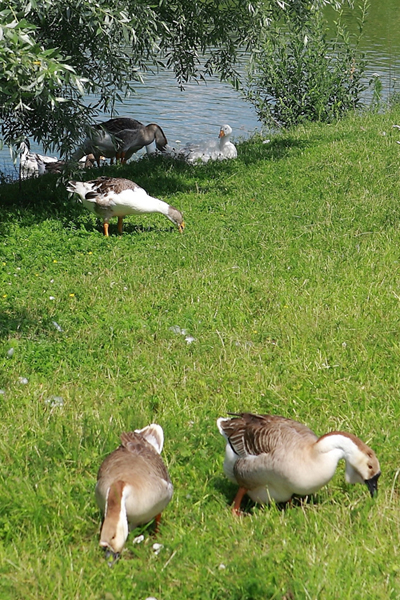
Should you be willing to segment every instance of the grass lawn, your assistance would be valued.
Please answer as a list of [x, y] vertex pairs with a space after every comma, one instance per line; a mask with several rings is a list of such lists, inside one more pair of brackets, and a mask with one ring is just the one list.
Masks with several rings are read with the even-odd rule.
[[[155, 159], [85, 173], [86, 180], [104, 174], [127, 177], [184, 212], [186, 227], [183, 236], [161, 215], [126, 218], [124, 236], [117, 236], [116, 221], [110, 227], [110, 238], [103, 237], [100, 222], [71, 198], [53, 175], [0, 187], [0, 410], [0, 599], [5, 600], [143, 600], [152, 595], [158, 600], [395, 599], [400, 597], [399, 423], [400, 419], [400, 221], [399, 132], [391, 126], [400, 122], [400, 112], [352, 117], [334, 125], [311, 125], [277, 136], [267, 145], [256, 139], [238, 145], [238, 160], [196, 167]], [[382, 468], [378, 498], [371, 500], [366, 486], [345, 484], [343, 462], [331, 483], [310, 499], [286, 509], [245, 505], [248, 517], [234, 519], [229, 508], [237, 489], [223, 476], [224, 441], [216, 429], [216, 419], [231, 410], [278, 414], [304, 422], [319, 435], [335, 429], [353, 432], [375, 450]], [[120, 561], [109, 569], [97, 542], [101, 518], [93, 497], [97, 471], [102, 459], [119, 445], [119, 434], [151, 423], [158, 422], [166, 433], [163, 455], [175, 488], [174, 497], [165, 511], [157, 539], [149, 526], [130, 534]], [[196, 339], [189, 345], [177, 327]], [[131, 541], [141, 532], [146, 540], [139, 545]], [[152, 549], [155, 540], [163, 545], [158, 555]]]

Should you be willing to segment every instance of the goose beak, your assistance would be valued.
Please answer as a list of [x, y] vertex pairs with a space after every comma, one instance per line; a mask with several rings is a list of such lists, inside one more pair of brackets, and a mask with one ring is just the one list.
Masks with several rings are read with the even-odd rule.
[[367, 480], [365, 480], [365, 482], [371, 495], [371, 497], [373, 497], [377, 494], [378, 488], [378, 478], [380, 477], [381, 473], [382, 472], [378, 472], [376, 475], [371, 478]]
[[179, 232], [182, 233], [183, 233], [183, 231], [185, 227], [185, 224], [182, 220], [182, 222], [178, 227]]
[[104, 548], [105, 552], [105, 558], [107, 562], [109, 567], [113, 566], [114, 563], [118, 561], [120, 557], [120, 553], [116, 552], [115, 552], [108, 546]]
[[221, 129], [220, 131], [219, 138], [221, 138], [225, 136], [225, 134], [223, 130]]

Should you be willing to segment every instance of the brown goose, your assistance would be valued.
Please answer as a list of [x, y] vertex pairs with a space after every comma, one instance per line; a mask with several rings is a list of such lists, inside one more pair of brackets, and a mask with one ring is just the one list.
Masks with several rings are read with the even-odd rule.
[[97, 503], [104, 516], [100, 536], [100, 545], [107, 550], [107, 554], [117, 558], [122, 550], [128, 535], [129, 530], [146, 523], [155, 518], [158, 524], [162, 513], [172, 498], [173, 488], [168, 472], [160, 455], [164, 439], [162, 427], [154, 423], [144, 428], [128, 433], [122, 433], [121, 438], [122, 444], [104, 460], [98, 472], [97, 483], [95, 492]]
[[90, 153], [94, 154], [98, 163], [100, 160], [100, 156], [125, 162], [136, 152], [143, 147], [148, 147], [151, 143], [155, 141], [157, 150], [164, 151], [167, 145], [167, 139], [162, 129], [159, 125], [153, 123], [146, 125], [134, 119], [123, 117], [119, 117], [94, 125], [91, 132], [82, 145], [74, 154], [72, 158], [77, 160], [86, 154]]
[[303, 424], [280, 416], [266, 415], [258, 415], [250, 413], [232, 414], [234, 418], [218, 418], [217, 423], [218, 429], [227, 441], [224, 468], [225, 475], [240, 486], [233, 505], [233, 512], [239, 514], [242, 497], [247, 493], [253, 501], [265, 504], [271, 501], [282, 502], [290, 500], [293, 494], [304, 496], [314, 493], [330, 481], [334, 474], [339, 460], [343, 458], [346, 463], [345, 479], [349, 483], [365, 483], [373, 497], [377, 490], [377, 481], [381, 473], [379, 463], [374, 451], [358, 438], [350, 433], [334, 431], [319, 437]]

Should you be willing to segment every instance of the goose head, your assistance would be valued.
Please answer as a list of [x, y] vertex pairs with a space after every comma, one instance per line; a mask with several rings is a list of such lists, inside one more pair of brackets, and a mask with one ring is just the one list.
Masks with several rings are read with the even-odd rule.
[[220, 139], [225, 137], [229, 137], [230, 136], [232, 132], [232, 128], [228, 125], [227, 124], [221, 126], [219, 136], [218, 136]]
[[156, 145], [157, 149], [162, 152], [165, 152], [167, 148], [168, 142], [166, 137], [162, 129], [159, 125], [155, 124], [151, 124], [147, 126], [147, 128], [151, 128], [154, 132], [154, 138]]
[[30, 151], [30, 143], [27, 137], [26, 139], [22, 140], [19, 146], [19, 151], [20, 155], [26, 156]]
[[354, 440], [356, 446], [356, 450], [348, 457], [346, 461], [345, 478], [347, 482], [352, 484], [359, 483], [365, 483], [372, 497], [377, 494], [378, 486], [378, 480], [381, 474], [379, 462], [373, 450], [356, 437]]
[[169, 220], [177, 226], [180, 233], [183, 233], [183, 229], [185, 228], [185, 224], [183, 220], [183, 216], [181, 212], [177, 209], [172, 206], [168, 206], [168, 212], [166, 215]]

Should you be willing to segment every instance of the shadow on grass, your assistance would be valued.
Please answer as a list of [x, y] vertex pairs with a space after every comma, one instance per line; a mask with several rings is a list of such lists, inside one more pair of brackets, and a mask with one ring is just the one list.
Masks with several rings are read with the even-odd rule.
[[[117, 177], [123, 177], [135, 181], [151, 195], [163, 199], [172, 194], [205, 192], [212, 188], [222, 194], [229, 193], [225, 189], [225, 181], [233, 176], [240, 177], [241, 168], [263, 161], [277, 161], [285, 158], [290, 154], [300, 152], [309, 142], [296, 140], [289, 137], [276, 139], [264, 145], [260, 139], [254, 138], [242, 143], [239, 148], [238, 160], [212, 161], [205, 164], [192, 165], [169, 157], [159, 156], [144, 157], [125, 165], [107, 166], [71, 174], [71, 179], [90, 180], [103, 175]], [[91, 221], [82, 205], [69, 195], [65, 187], [67, 176], [47, 175], [37, 178], [0, 186], [0, 234], [7, 236], [10, 223], [16, 222], [24, 228], [53, 218], [62, 223], [63, 227], [68, 228], [73, 224], [82, 223], [87, 231], [99, 229]], [[129, 232], [141, 231], [133, 225]]]
[[37, 328], [38, 323], [37, 319], [33, 319], [26, 311], [21, 311], [17, 313], [5, 312], [3, 309], [0, 313], [0, 340], [9, 338], [12, 335], [19, 335], [23, 332], [31, 331], [33, 328]]
[[[293, 508], [298, 508], [302, 506], [320, 504], [319, 496], [311, 495], [306, 497], [293, 496], [291, 500], [286, 502], [277, 503], [274, 505], [278, 511], [282, 511]], [[221, 494], [225, 496], [227, 505], [232, 507], [238, 488], [238, 486], [223, 478], [216, 478], [214, 483], [215, 487]], [[241, 512], [245, 515], [252, 514], [254, 508], [261, 506], [251, 500], [246, 494], [241, 504]], [[268, 505], [263, 508], [268, 510]]]

